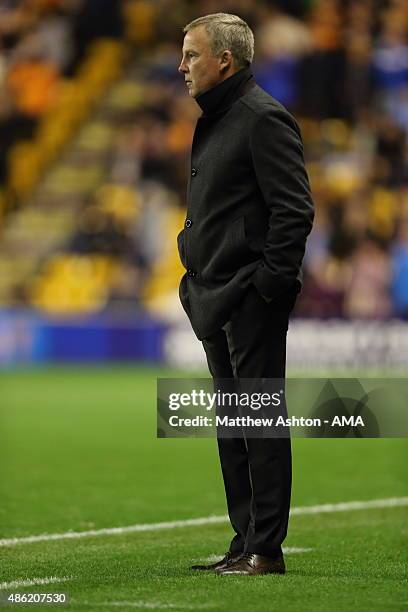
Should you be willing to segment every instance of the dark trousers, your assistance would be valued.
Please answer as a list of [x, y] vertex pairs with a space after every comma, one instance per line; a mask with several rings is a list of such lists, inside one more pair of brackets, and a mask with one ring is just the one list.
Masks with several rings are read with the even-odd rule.
[[[244, 551], [272, 557], [280, 555], [282, 551], [281, 546], [287, 532], [290, 502], [292, 470], [291, 461], [291, 444], [289, 438], [260, 438], [246, 437], [244, 431], [242, 437], [217, 439], [229, 516], [235, 534], [230, 545], [230, 551], [235, 553]], [[217, 379], [266, 378], [285, 379], [286, 339], [289, 315], [295, 303], [298, 290], [296, 286], [268, 304], [252, 284], [238, 308], [224, 327], [203, 341], [209, 369], [216, 385]]]

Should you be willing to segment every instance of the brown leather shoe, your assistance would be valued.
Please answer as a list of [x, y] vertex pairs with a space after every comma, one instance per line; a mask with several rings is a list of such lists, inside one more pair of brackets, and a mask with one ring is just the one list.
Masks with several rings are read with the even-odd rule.
[[242, 553], [233, 554], [228, 551], [223, 558], [219, 561], [211, 564], [203, 565], [194, 565], [190, 568], [194, 570], [207, 571], [217, 571], [227, 567], [228, 565], [237, 561], [241, 557]]
[[259, 575], [275, 573], [280, 574], [284, 574], [286, 570], [283, 556], [273, 558], [252, 553], [244, 553], [237, 561], [215, 571], [219, 575]]

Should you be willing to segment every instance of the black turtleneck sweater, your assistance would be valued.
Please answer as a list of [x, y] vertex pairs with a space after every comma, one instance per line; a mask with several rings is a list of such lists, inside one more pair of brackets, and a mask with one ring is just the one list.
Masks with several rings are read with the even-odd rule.
[[219, 112], [223, 112], [232, 106], [233, 103], [251, 87], [255, 85], [255, 81], [250, 67], [243, 68], [209, 90], [196, 97], [196, 101], [202, 110], [204, 116], [209, 116]]

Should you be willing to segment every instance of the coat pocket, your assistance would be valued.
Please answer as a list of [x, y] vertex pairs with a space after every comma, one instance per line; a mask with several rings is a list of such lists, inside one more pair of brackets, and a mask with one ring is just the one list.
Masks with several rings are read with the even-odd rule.
[[245, 218], [241, 216], [232, 221], [228, 228], [224, 233], [223, 240], [221, 241], [222, 249], [221, 249], [223, 258], [227, 267], [235, 268], [237, 263], [242, 264], [244, 261], [249, 251], [246, 237], [245, 226]]
[[259, 255], [261, 251], [260, 241], [256, 243], [248, 237], [247, 224], [247, 220], [245, 216], [241, 216], [234, 221], [231, 228], [234, 245], [240, 255], [241, 255], [245, 258], [249, 256], [254, 254]]
[[213, 232], [211, 238], [208, 238], [204, 246], [202, 242], [198, 242], [200, 253], [199, 260], [201, 273], [204, 280], [212, 282], [227, 280], [241, 268], [258, 259], [259, 255], [250, 246], [246, 236], [245, 227], [245, 217], [241, 216], [229, 222], [229, 224], [223, 227], [218, 227]]

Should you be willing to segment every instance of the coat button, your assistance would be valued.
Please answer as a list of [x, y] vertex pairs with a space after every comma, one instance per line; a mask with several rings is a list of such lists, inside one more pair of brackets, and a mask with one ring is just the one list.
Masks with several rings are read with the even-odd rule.
[[187, 272], [187, 276], [191, 278], [195, 277], [196, 276], [196, 272], [194, 270], [190, 269], [188, 269]]
[[191, 227], [193, 223], [192, 220], [188, 219], [186, 219], [185, 223], [185, 227], [188, 228], [190, 228]]
[[195, 177], [197, 175], [198, 171], [196, 168], [192, 168], [191, 173], [192, 176]]

